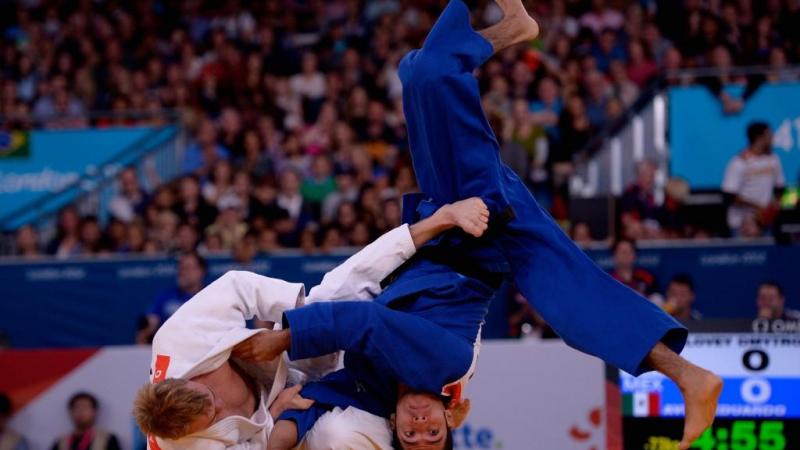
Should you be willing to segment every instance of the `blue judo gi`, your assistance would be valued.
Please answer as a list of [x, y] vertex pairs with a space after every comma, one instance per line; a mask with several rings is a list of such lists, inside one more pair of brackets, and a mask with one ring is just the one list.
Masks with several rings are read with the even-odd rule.
[[[444, 395], [447, 386], [464, 378], [473, 364], [475, 343], [484, 317], [495, 290], [481, 281], [460, 275], [445, 267], [425, 260], [417, 260], [398, 280], [397, 287], [411, 281], [426, 282], [426, 276], [437, 283], [413, 294], [396, 297], [400, 290], [388, 289], [373, 302], [323, 302], [284, 312], [284, 326], [291, 329], [290, 360], [319, 356], [341, 350], [345, 351], [344, 368], [304, 386], [300, 394], [316, 402], [306, 411], [289, 410], [283, 413], [278, 420], [293, 420], [298, 426], [298, 439], [302, 439], [306, 433], [323, 414], [337, 406], [343, 409], [352, 406], [387, 419], [395, 410], [400, 382], [415, 390]], [[456, 390], [446, 392], [447, 397], [460, 397], [460, 383]], [[404, 310], [400, 311], [388, 307], [387, 303]]]
[[499, 145], [481, 107], [480, 92], [473, 71], [493, 55], [492, 45], [470, 27], [469, 12], [462, 0], [451, 0], [427, 37], [422, 49], [412, 51], [401, 60], [399, 73], [403, 86], [403, 99], [413, 163], [418, 182], [428, 199], [417, 204], [416, 211], [422, 218], [434, 212], [436, 206], [475, 196], [485, 200], [494, 218], [486, 238], [470, 240], [454, 232], [430, 243], [373, 303], [348, 302], [316, 304], [286, 313], [286, 323], [292, 330], [291, 359], [317, 356], [341, 349], [346, 351], [345, 368], [303, 388], [302, 395], [318, 401], [308, 412], [289, 411], [280, 418], [297, 421], [301, 438], [320, 415], [334, 406], [354, 406], [386, 418], [394, 409], [399, 381], [417, 390], [435, 392], [464, 374], [472, 361], [472, 347], [496, 286], [493, 276], [509, 269], [518, 288], [567, 344], [636, 375], [648, 370], [643, 360], [659, 340], [680, 353], [687, 338], [687, 329], [644, 298], [610, 277], [587, 257], [536, 202], [522, 181], [500, 160]]

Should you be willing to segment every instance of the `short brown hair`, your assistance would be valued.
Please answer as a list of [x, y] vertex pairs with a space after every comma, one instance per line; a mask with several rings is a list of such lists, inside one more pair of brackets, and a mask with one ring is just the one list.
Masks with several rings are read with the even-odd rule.
[[189, 426], [194, 419], [212, 406], [210, 399], [202, 393], [190, 388], [187, 380], [170, 378], [156, 384], [148, 384], [139, 389], [135, 397], [133, 413], [136, 421], [140, 428], [145, 434], [167, 439], [178, 439], [187, 435]]

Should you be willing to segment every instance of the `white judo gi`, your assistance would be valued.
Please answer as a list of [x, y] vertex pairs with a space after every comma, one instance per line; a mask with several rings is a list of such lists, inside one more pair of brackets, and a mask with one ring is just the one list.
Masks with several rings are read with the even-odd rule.
[[[214, 371], [230, 359], [233, 347], [261, 331], [246, 328], [246, 321], [255, 318], [280, 325], [283, 311], [317, 301], [354, 300], [370, 300], [381, 292], [380, 282], [417, 252], [408, 225], [403, 225], [385, 234], [327, 274], [319, 286], [314, 287], [306, 299], [303, 285], [266, 277], [247, 272], [233, 271], [226, 273], [197, 294], [166, 321], [156, 334], [153, 342], [150, 380], [155, 383], [168, 378], [190, 379]], [[266, 364], [256, 364], [236, 359], [236, 363], [258, 382], [261, 387], [257, 411], [250, 417], [235, 416], [224, 418], [207, 429], [177, 440], [148, 437], [149, 450], [264, 450], [274, 423], [268, 409], [290, 378], [296, 383], [317, 378], [338, 367], [338, 355], [288, 364], [285, 353], [279, 361]], [[318, 450], [391, 448], [391, 433], [384, 419], [353, 408], [342, 410], [337, 408], [325, 415], [304, 440], [304, 448]], [[338, 437], [350, 440], [337, 442]]]

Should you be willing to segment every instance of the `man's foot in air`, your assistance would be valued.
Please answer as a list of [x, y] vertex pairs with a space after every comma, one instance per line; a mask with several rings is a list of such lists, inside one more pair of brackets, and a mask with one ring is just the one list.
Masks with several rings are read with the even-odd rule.
[[539, 25], [527, 12], [521, 0], [496, 0], [498, 5], [504, 13], [502, 25], [509, 28], [511, 33], [518, 38], [516, 43], [531, 41], [539, 35]]
[[679, 383], [679, 387], [683, 395], [685, 404], [685, 421], [683, 437], [679, 445], [680, 450], [689, 449], [691, 445], [713, 422], [716, 412], [718, 400], [722, 389], [723, 383], [719, 376], [702, 368], [694, 366], [686, 372]]

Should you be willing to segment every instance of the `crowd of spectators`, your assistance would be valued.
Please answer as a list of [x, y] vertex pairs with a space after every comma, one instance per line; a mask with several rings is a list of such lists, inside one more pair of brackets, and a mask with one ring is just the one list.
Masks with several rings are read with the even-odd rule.
[[[45, 251], [62, 256], [103, 252], [157, 252], [198, 248], [203, 252], [228, 251], [243, 245], [242, 253], [297, 246], [309, 251], [362, 244], [399, 222], [398, 195], [416, 189], [406, 141], [397, 64], [407, 50], [419, 46], [445, 1], [345, 0], [226, 2], [159, 0], [141, 2], [28, 0], [0, 4], [0, 116], [7, 128], [159, 125], [169, 120], [180, 120], [192, 136], [183, 164], [184, 177], [145, 191], [142, 173], [128, 169], [119, 178], [119, 194], [111, 206], [113, 220], [106, 224], [68, 208], [60, 214], [58, 239], [43, 246], [32, 226], [18, 230], [18, 252], [27, 256]], [[552, 0], [529, 2], [528, 9], [541, 23], [542, 35], [534, 44], [517, 46], [494, 57], [478, 74], [485, 110], [503, 145], [504, 158], [529, 184], [537, 199], [561, 221], [569, 218], [567, 184], [577, 158], [595, 134], [614, 121], [656, 77], [670, 69], [764, 63], [777, 69], [798, 58], [800, 7], [796, 1], [710, 0], [658, 1]], [[672, 228], [676, 213], [650, 217], [648, 191], [626, 192], [626, 204], [636, 213], [643, 207], [644, 219], [631, 221], [629, 237], [648, 237], [654, 228], [656, 237], [687, 237], [687, 230]], [[497, 21], [502, 13], [492, 1], [472, 2], [476, 28]], [[722, 76], [700, 80], [714, 90], [719, 83], [745, 83], [749, 80]], [[742, 106], [717, 89], [726, 112]], [[684, 77], [669, 79], [675, 84], [689, 81]], [[638, 182], [648, 183], [644, 172]]]

